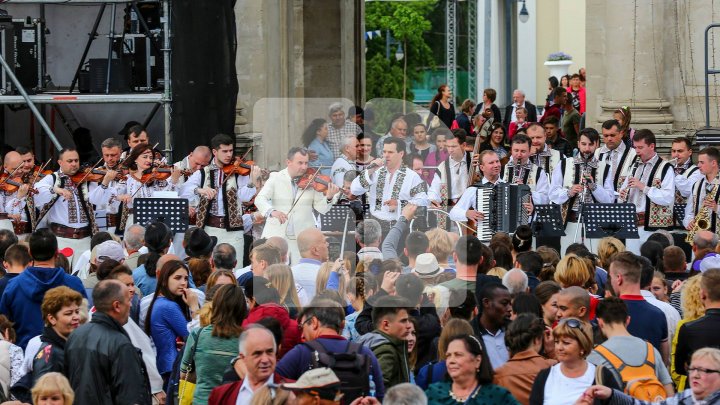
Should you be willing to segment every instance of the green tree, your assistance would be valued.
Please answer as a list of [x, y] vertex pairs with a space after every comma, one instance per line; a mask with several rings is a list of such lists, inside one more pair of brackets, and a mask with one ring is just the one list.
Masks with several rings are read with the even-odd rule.
[[[368, 31], [381, 30], [383, 35], [368, 42], [366, 69], [367, 70], [366, 89], [368, 99], [393, 97], [411, 101], [415, 97], [409, 89], [411, 81], [418, 79], [421, 73], [418, 68], [424, 66], [434, 66], [432, 51], [426, 42], [423, 35], [433, 27], [427, 16], [435, 10], [437, 0], [420, 0], [409, 2], [366, 2], [366, 27]], [[390, 53], [394, 56], [387, 60], [385, 53], [386, 36], [388, 29], [394, 39], [402, 44], [405, 57], [398, 62], [394, 57], [396, 47]], [[397, 88], [401, 89], [398, 95]]]

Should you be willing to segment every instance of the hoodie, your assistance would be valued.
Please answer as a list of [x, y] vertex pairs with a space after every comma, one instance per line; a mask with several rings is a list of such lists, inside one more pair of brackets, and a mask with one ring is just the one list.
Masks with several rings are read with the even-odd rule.
[[410, 382], [410, 370], [408, 360], [408, 356], [407, 341], [386, 334], [378, 330], [362, 335], [357, 342], [371, 349], [375, 355], [382, 371], [384, 387], [386, 390], [397, 384]]
[[256, 306], [250, 310], [248, 316], [243, 322], [242, 326], [245, 327], [251, 324], [256, 323], [262, 319], [268, 317], [274, 318], [279, 321], [283, 331], [283, 337], [278, 355], [278, 361], [286, 353], [299, 343], [301, 339], [300, 333], [298, 326], [297, 321], [290, 318], [288, 310], [278, 304], [272, 303], [268, 303]]
[[24, 349], [31, 338], [42, 333], [44, 324], [41, 313], [41, 304], [47, 291], [58, 286], [66, 286], [80, 293], [83, 297], [87, 298], [86, 292], [81, 280], [77, 277], [66, 274], [61, 268], [29, 267], [19, 275], [10, 280], [0, 300], [0, 312], [8, 317], [10, 321], [14, 322], [17, 336], [17, 345]]

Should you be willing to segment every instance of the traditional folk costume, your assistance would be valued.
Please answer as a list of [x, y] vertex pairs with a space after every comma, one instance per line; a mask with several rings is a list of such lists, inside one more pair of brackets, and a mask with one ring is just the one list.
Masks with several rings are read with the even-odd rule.
[[[91, 237], [98, 231], [95, 219], [95, 214], [92, 205], [89, 201], [88, 182], [77, 185], [72, 182], [71, 178], [60, 171], [47, 175], [35, 184], [37, 192], [34, 196], [34, 205], [40, 208], [40, 212], [37, 217], [38, 222], [44, 219], [46, 215], [50, 228], [57, 237], [59, 250], [68, 247], [73, 249], [74, 253], [72, 257], [67, 257], [72, 266], [73, 259], [89, 248]], [[54, 192], [56, 187], [70, 191], [72, 195], [68, 201]]]
[[[575, 242], [575, 235], [578, 227], [583, 225], [577, 223], [583, 203], [612, 203], [615, 199], [611, 176], [607, 177], [603, 185], [595, 181], [589, 185], [586, 192], [570, 197], [569, 192], [571, 187], [582, 183], [583, 179], [588, 176], [595, 180], [598, 176], [599, 171], [603, 168], [601, 164], [594, 156], [585, 161], [579, 153], [577, 156], [563, 159], [555, 168], [552, 175], [549, 198], [552, 203], [561, 205], [561, 212], [563, 220], [566, 225], [565, 230], [566, 235], [560, 239], [560, 251], [565, 252], [568, 246]], [[589, 239], [584, 242], [590, 249], [593, 241]]]
[[623, 174], [624, 180], [621, 190], [628, 189], [629, 177], [639, 178], [642, 183], [646, 185], [644, 191], [634, 188], [630, 189], [626, 201], [635, 205], [638, 218], [638, 225], [639, 239], [627, 239], [626, 246], [631, 252], [639, 254], [640, 246], [654, 231], [661, 229], [671, 229], [674, 221], [673, 212], [673, 205], [675, 197], [675, 189], [674, 182], [675, 174], [671, 165], [656, 154], [648, 162], [642, 163], [639, 158], [636, 164], [632, 165], [630, 170]]
[[[244, 239], [243, 202], [248, 202], [254, 197], [257, 191], [254, 185], [250, 181], [250, 176], [242, 176], [238, 174], [226, 175], [213, 159], [209, 165], [193, 173], [184, 184], [180, 193], [180, 197], [189, 199], [196, 198], [198, 202], [196, 218], [196, 226], [203, 229], [211, 236], [216, 236], [219, 243], [228, 243], [236, 249], [238, 263], [243, 263]], [[203, 188], [210, 188], [218, 191], [216, 197], [210, 200], [198, 194], [197, 190]]]

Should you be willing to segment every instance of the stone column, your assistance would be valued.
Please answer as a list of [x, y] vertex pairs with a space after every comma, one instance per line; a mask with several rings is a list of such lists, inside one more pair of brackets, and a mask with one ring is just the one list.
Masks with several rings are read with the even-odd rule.
[[[665, 0], [602, 0], [605, 4], [604, 39], [588, 35], [588, 53], [599, 52], [602, 56], [605, 72], [604, 89], [597, 88], [598, 93], [602, 93], [601, 112], [596, 122], [600, 123], [612, 117], [613, 111], [622, 106], [630, 106], [632, 113], [632, 127], [656, 130], [672, 129], [674, 119], [670, 109], [671, 105], [665, 94], [663, 76], [664, 63], [663, 40]], [[595, 18], [588, 12], [588, 19]], [[590, 94], [594, 90], [589, 88]], [[589, 70], [594, 68], [588, 65]]]

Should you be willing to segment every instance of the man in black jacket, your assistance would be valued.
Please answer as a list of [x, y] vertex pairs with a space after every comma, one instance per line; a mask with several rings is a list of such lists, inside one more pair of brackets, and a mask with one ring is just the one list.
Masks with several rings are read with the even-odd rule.
[[704, 316], [694, 321], [683, 324], [678, 331], [674, 362], [677, 373], [683, 375], [690, 375], [687, 368], [694, 352], [700, 348], [709, 347], [719, 348], [720, 342], [720, 269], [711, 269], [704, 272], [701, 277], [700, 296], [706, 311]]
[[522, 90], [516, 89], [513, 93], [513, 103], [506, 107], [503, 119], [503, 124], [505, 128], [509, 128], [510, 123], [516, 121], [515, 112], [518, 107], [524, 107], [527, 111], [527, 122], [537, 122], [537, 109], [535, 105], [525, 100], [525, 94]]
[[70, 335], [65, 348], [65, 374], [68, 378], [75, 393], [76, 403], [83, 404], [101, 404], [116, 405], [151, 404], [152, 400], [147, 372], [144, 368], [141, 356], [122, 327], [128, 321], [131, 305], [131, 292], [125, 285], [116, 280], [103, 280], [97, 284], [92, 293], [96, 311], [89, 323], [80, 327]]

